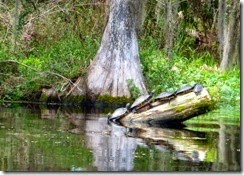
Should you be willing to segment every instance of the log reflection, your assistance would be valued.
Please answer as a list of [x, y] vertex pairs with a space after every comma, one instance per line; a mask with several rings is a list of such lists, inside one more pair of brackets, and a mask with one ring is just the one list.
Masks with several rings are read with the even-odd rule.
[[187, 128], [183, 125], [177, 125], [177, 128], [168, 126], [153, 126], [139, 123], [122, 126], [114, 124], [109, 125], [105, 117], [100, 114], [88, 114], [70, 111], [52, 110], [45, 109], [39, 114], [32, 115], [32, 113], [24, 111], [14, 113], [0, 111], [0, 168], [4, 171], [57, 171], [61, 170], [100, 171], [236, 171], [240, 170], [240, 127], [236, 124], [227, 124], [223, 121], [219, 119], [213, 125], [200, 123], [191, 124], [192, 128], [196, 128], [202, 131], [200, 132], [187, 129], [190, 125], [189, 123]]
[[[98, 171], [132, 171], [134, 166], [135, 153], [139, 145], [149, 149], [149, 143], [155, 145], [155, 149], [160, 152], [168, 151], [173, 152], [172, 159], [177, 160], [185, 160], [193, 162], [198, 162], [204, 160], [208, 149], [208, 144], [203, 145], [203, 143], [206, 139], [204, 133], [191, 131], [182, 129], [164, 128], [148, 126], [145, 124], [138, 124], [132, 128], [121, 126], [114, 124], [109, 125], [105, 122], [99, 122], [92, 120], [86, 120], [86, 133], [88, 146], [92, 148], [95, 159], [94, 166], [98, 167]], [[151, 154], [148, 156], [155, 154], [151, 149]]]
[[[169, 149], [173, 151], [173, 159], [185, 160], [194, 161], [202, 161], [205, 159], [206, 153], [208, 149], [208, 146], [205, 141], [206, 141], [205, 133], [201, 132], [191, 131], [186, 129], [172, 128], [163, 128], [159, 126], [150, 126], [146, 124], [142, 123], [137, 123], [139, 124], [133, 125], [131, 123], [130, 127], [127, 127], [127, 132], [126, 134], [130, 136], [135, 137], [141, 138], [145, 140], [149, 140], [154, 143], [158, 145], [157, 148], [161, 147], [162, 145], [165, 149], [165, 146]], [[184, 128], [184, 125], [180, 126]], [[133, 127], [135, 128], [130, 128]]]

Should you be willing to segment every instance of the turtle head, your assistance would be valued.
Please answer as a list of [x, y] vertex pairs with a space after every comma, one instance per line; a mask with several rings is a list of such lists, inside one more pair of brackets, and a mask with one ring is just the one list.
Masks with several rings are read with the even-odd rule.
[[192, 86], [194, 87], [200, 83], [196, 83]]
[[151, 97], [154, 95], [155, 91], [156, 90], [153, 90], [149, 93]]
[[111, 116], [111, 113], [108, 113], [107, 116], [108, 120]]
[[130, 103], [127, 103], [126, 106], [127, 111], [129, 111], [130, 107]]

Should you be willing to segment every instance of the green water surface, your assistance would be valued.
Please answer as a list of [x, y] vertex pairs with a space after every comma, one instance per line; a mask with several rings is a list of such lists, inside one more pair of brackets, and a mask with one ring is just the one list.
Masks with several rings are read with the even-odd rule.
[[190, 172], [195, 171], [241, 171], [241, 153], [240, 108], [236, 107], [225, 109], [212, 111], [204, 115], [199, 116], [185, 122], [185, 126], [174, 128], [169, 128], [162, 126], [153, 126], [134, 128], [128, 128], [113, 124], [108, 124], [106, 120], [106, 115], [101, 112], [94, 110], [89, 111], [65, 109], [58, 107], [49, 109], [37, 106], [38, 107], [0, 107], [0, 170], [3, 171], [105, 171], [138, 171], [142, 172], [155, 171], [186, 171]]

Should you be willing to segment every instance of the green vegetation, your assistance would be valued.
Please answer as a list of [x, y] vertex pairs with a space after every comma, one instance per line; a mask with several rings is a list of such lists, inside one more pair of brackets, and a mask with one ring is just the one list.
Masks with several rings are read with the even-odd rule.
[[130, 80], [127, 80], [128, 84], [128, 88], [129, 88], [131, 94], [131, 98], [134, 99], [135, 99], [140, 95], [140, 91], [138, 87], [136, 87], [132, 79], [128, 79]]
[[108, 105], [109, 106], [111, 104], [115, 104], [119, 106], [123, 105], [131, 101], [131, 99], [129, 99], [126, 97], [112, 97], [108, 95], [101, 95], [103, 96], [98, 96], [97, 98], [97, 102], [95, 103], [100, 104], [104, 104], [101, 106], [105, 105], [104, 106]]
[[[84, 75], [89, 62], [95, 54], [98, 47], [97, 41], [87, 37], [87, 41], [81, 43], [76, 37], [70, 37], [58, 42], [50, 48], [40, 48], [44, 46], [37, 47], [35, 53], [28, 57], [21, 57], [17, 58], [10, 55], [11, 60], [15, 60], [17, 62], [5, 62], [7, 56], [1, 58], [1, 65], [7, 65], [0, 67], [1, 71], [1, 82], [0, 95], [2, 100], [19, 100], [36, 92], [42, 87], [50, 87], [55, 84], [58, 92], [67, 81], [51, 73], [57, 73], [67, 78], [72, 79], [81, 75]], [[202, 53], [198, 53], [190, 49], [188, 51], [189, 57], [176, 53], [172, 60], [167, 59], [163, 51], [157, 48], [156, 44], [152, 40], [151, 38], [144, 38], [140, 40], [141, 53], [140, 51], [141, 63], [147, 86], [149, 90], [154, 89], [156, 90], [156, 94], [166, 90], [173, 91], [186, 84], [194, 84], [196, 81], [202, 83], [209, 91], [213, 99], [223, 105], [239, 105], [240, 99], [240, 72], [239, 68], [234, 68], [233, 70], [225, 72], [220, 72], [218, 69], [218, 65], [213, 56], [208, 52]], [[137, 89], [132, 87], [133, 83], [130, 83], [133, 94], [138, 94]], [[104, 101], [103, 96], [101, 100]]]
[[156, 44], [154, 43], [152, 39], [145, 39], [141, 41], [141, 56], [142, 66], [145, 78], [149, 89], [156, 89], [156, 94], [166, 90], [170, 91], [174, 91], [186, 84], [190, 84], [192, 85], [197, 82], [201, 83], [208, 89], [211, 96], [218, 106], [224, 105], [225, 106], [233, 106], [240, 105], [240, 69], [236, 67], [232, 70], [224, 72], [221, 72], [218, 67], [218, 64], [213, 55], [207, 51], [198, 53], [194, 50], [190, 48], [184, 48], [188, 50], [187, 54], [181, 52], [181, 50], [176, 50], [173, 59], [169, 60], [165, 55], [163, 51], [157, 48]]
[[[59, 91], [62, 87], [67, 82], [66, 78], [71, 80], [77, 77], [85, 74], [86, 68], [88, 66], [90, 59], [92, 59], [95, 54], [98, 45], [95, 40], [90, 39], [92, 38], [87, 37], [85, 42], [81, 42], [78, 38], [73, 37], [67, 34], [65, 38], [61, 39], [55, 43], [50, 44], [46, 45], [39, 45], [35, 48], [30, 56], [26, 57], [24, 55], [16, 56], [12, 54], [6, 55], [4, 57], [0, 57], [0, 65], [8, 65], [7, 67], [3, 66], [0, 67], [1, 75], [1, 82], [0, 95], [2, 99], [11, 100], [18, 100], [23, 99], [23, 97], [27, 95], [30, 96], [32, 92], [36, 92], [42, 87], [51, 87], [55, 84], [55, 90]], [[64, 78], [60, 77], [63, 76]]]
[[[106, 20], [106, 16], [105, 12], [106, 6], [102, 3], [97, 5], [83, 3], [76, 1], [69, 3], [47, 1], [39, 3], [34, 7], [27, 1], [23, 1], [23, 5], [20, 9], [19, 22], [17, 25], [18, 32], [15, 34], [12, 28], [1, 20], [0, 23], [0, 32], [4, 33], [0, 41], [0, 101], [7, 100], [13, 101], [20, 100], [35, 100], [40, 98], [40, 90], [43, 88], [54, 87], [57, 92], [62, 91], [69, 79], [74, 83], [77, 77], [86, 75], [87, 67], [95, 55], [100, 44], [101, 38]], [[208, 10], [209, 6], [197, 6], [200, 10], [192, 8], [194, 4], [183, 2], [180, 5], [180, 9], [185, 13], [185, 21], [181, 21], [176, 33], [176, 39], [172, 53], [172, 57], [170, 60], [163, 47], [165, 40], [163, 31], [164, 27], [164, 19], [158, 19], [159, 23], [155, 22], [154, 10], [155, 1], [148, 1], [147, 8], [148, 12], [143, 27], [139, 34], [139, 42], [141, 65], [148, 90], [156, 89], [156, 95], [162, 91], [173, 91], [186, 84], [202, 83], [209, 91], [213, 99], [217, 104], [218, 107], [225, 106], [240, 106], [240, 70], [238, 66], [233, 69], [225, 72], [219, 71], [219, 61], [216, 56], [217, 48], [215, 37], [210, 38], [210, 47], [196, 45], [196, 38], [192, 37], [187, 34], [187, 29], [196, 29], [206, 34], [213, 34], [215, 30], [211, 33], [207, 29], [211, 28], [213, 15], [215, 6]], [[14, 17], [7, 15], [15, 8], [13, 3], [1, 4], [1, 16], [5, 16], [8, 21], [12, 21]], [[133, 99], [138, 95], [138, 89], [133, 86], [133, 81], [129, 83]], [[13, 50], [11, 44], [14, 37], [16, 46]], [[195, 12], [200, 12], [196, 14], [199, 18], [197, 22], [193, 17]], [[100, 101], [108, 100], [108, 97], [101, 97]], [[121, 99], [121, 103], [125, 101], [125, 99]]]

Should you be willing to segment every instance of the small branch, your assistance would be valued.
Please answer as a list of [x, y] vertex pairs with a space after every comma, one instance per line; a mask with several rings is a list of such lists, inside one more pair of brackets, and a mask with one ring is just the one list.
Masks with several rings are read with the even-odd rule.
[[79, 89], [78, 86], [79, 82], [80, 84], [81, 78], [78, 79], [78, 80], [71, 89], [66, 96], [67, 98], [71, 93], [72, 92], [73, 92], [75, 88]]
[[39, 71], [36, 69], [23, 63], [19, 62], [15, 60], [3, 60], [5, 61], [0, 61], [0, 63], [6, 63], [4, 62], [8, 63], [8, 62], [12, 63], [16, 63], [25, 67], [27, 67], [27, 68], [32, 70], [40, 74], [40, 75], [45, 74], [45, 73], [54, 75], [59, 77], [63, 79], [74, 86], [77, 87], [78, 90], [82, 92], [82, 90], [74, 83], [69, 79], [60, 74], [54, 72], [46, 71]]

